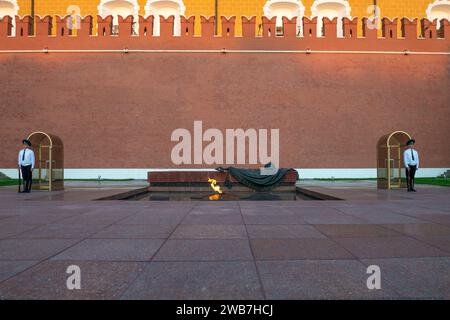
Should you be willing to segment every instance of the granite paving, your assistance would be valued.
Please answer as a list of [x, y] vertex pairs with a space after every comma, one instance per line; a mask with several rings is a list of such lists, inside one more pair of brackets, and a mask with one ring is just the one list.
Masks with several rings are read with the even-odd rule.
[[[100, 198], [142, 187], [142, 183], [69, 183], [65, 191], [18, 194], [15, 187], [0, 187], [0, 299], [379, 299], [450, 299], [450, 188], [419, 185], [417, 193], [408, 193], [404, 190], [377, 190], [374, 182], [304, 182], [299, 186], [344, 199], [325, 201], [230, 201], [226, 202], [188, 201], [95, 201]], [[367, 283], [373, 266], [379, 267], [381, 288], [368, 288]], [[80, 270], [81, 289], [69, 289], [67, 285], [74, 266]]]

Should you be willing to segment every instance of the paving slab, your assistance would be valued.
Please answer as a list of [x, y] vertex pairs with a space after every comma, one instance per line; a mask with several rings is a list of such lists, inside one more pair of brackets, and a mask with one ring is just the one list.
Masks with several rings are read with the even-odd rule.
[[243, 224], [242, 216], [235, 214], [219, 214], [221, 215], [215, 214], [188, 214], [181, 224], [202, 225], [239, 225]]
[[[178, 202], [156, 201], [91, 201], [98, 198], [132, 190], [139, 184], [123, 182], [115, 183], [69, 182], [64, 192], [35, 192], [20, 196], [14, 187], [0, 187], [0, 298], [15, 299], [257, 299], [265, 298], [282, 299], [449, 299], [446, 272], [450, 255], [450, 188], [420, 186], [418, 193], [408, 193], [404, 190], [377, 190], [375, 181], [362, 182], [304, 182], [319, 191], [346, 199], [342, 201], [252, 201], [208, 202], [182, 201]], [[79, 265], [82, 270], [82, 291], [70, 291], [65, 288], [67, 264]], [[371, 291], [366, 288], [366, 266], [380, 263], [382, 271], [382, 290]]]
[[281, 299], [285, 300], [292, 299], [374, 299], [395, 299], [399, 297], [399, 294], [395, 292], [393, 286], [385, 285], [379, 290], [369, 290], [366, 283], [368, 275], [366, 266], [356, 260], [306, 260], [302, 261], [257, 261], [257, 266], [267, 299]]
[[[47, 214], [46, 214], [23, 214], [11, 216], [2, 220], [2, 223], [9, 224], [37, 225], [42, 225], [52, 223], [60, 222], [72, 217], [76, 216], [76, 214], [72, 213]], [[32, 210], [34, 209], [29, 209]]]
[[114, 239], [114, 238], [121, 239], [164, 239], [168, 237], [174, 231], [175, 227], [174, 225], [166, 224], [153, 224], [155, 225], [147, 224], [140, 225], [128, 224], [114, 224], [105, 228], [91, 236], [91, 238]]
[[289, 260], [312, 259], [349, 259], [354, 258], [350, 253], [341, 246], [337, 244], [333, 241], [328, 239], [310, 239], [305, 238], [303, 239], [252, 239], [251, 242], [252, 249], [256, 260]]
[[418, 205], [420, 206], [398, 206], [392, 207], [392, 212], [408, 215], [414, 215], [421, 214], [419, 215], [425, 214], [423, 215], [430, 214], [450, 214], [450, 212], [448, 208], [446, 209], [442, 208], [438, 209], [434, 208], [430, 208], [426, 206], [422, 206]]
[[35, 225], [15, 223], [5, 223], [2, 221], [0, 221], [0, 239], [2, 239], [14, 236], [23, 233], [23, 232], [37, 228], [40, 225]]
[[334, 240], [351, 252], [351, 253], [359, 258], [379, 258], [402, 257], [416, 257], [449, 256], [449, 253], [445, 252], [423, 242], [406, 236], [397, 236], [395, 237], [350, 237], [334, 238]]
[[163, 240], [151, 239], [86, 239], [76, 245], [52, 258], [54, 260], [76, 260], [113, 261], [149, 261], [159, 248], [163, 242]]
[[290, 208], [275, 208], [272, 206], [261, 206], [257, 203], [252, 206], [253, 207], [242, 208], [241, 211], [244, 216], [254, 216], [273, 215], [275, 211], [278, 215], [284, 216], [288, 216], [291, 215], [297, 211], [290, 210], [292, 209]]
[[348, 214], [358, 218], [362, 220], [364, 224], [370, 223], [379, 224], [405, 224], [410, 223], [414, 224], [421, 223], [428, 223], [416, 218], [404, 215], [385, 212], [380, 211], [375, 213], [371, 212], [359, 213], [360, 214], [352, 213]]
[[334, 225], [341, 224], [367, 224], [367, 221], [359, 217], [354, 217], [354, 216], [341, 213], [338, 212], [334, 213], [321, 212], [312, 213], [302, 214], [301, 216], [307, 223], [312, 224], [330, 224]]
[[435, 223], [439, 224], [450, 225], [450, 215], [448, 214], [429, 214], [420, 213], [416, 214], [409, 214], [416, 219], [421, 220], [425, 223]]
[[440, 249], [441, 250], [446, 252], [450, 252], [450, 236], [416, 236], [417, 238], [426, 243]]
[[441, 258], [403, 258], [381, 259], [368, 259], [362, 261], [367, 265], [376, 265], [380, 267], [382, 283], [382, 288], [385, 281], [392, 285], [402, 298], [413, 299], [450, 299], [450, 258]]
[[42, 226], [40, 226], [31, 230], [23, 232], [14, 236], [14, 238], [31, 239], [83, 239], [88, 237], [96, 233], [100, 230], [106, 227], [106, 225], [98, 224], [84, 225], [86, 224], [69, 224], [53, 223]]
[[237, 300], [243, 299], [250, 300], [264, 299], [263, 295], [259, 282], [255, 266], [253, 262], [236, 261], [236, 262], [224, 261], [226, 262], [151, 262], [125, 293], [121, 299], [162, 299], [185, 300], [209, 300], [213, 299], [226, 300], [230, 299]]
[[402, 234], [389, 228], [374, 224], [315, 224], [314, 227], [327, 236], [332, 237], [375, 237], [398, 236]]
[[247, 230], [249, 238], [254, 239], [286, 239], [293, 238], [291, 239], [306, 238], [325, 238], [327, 237], [315, 228], [315, 227], [308, 225], [247, 225]]
[[224, 261], [247, 260], [253, 260], [248, 240], [210, 240], [167, 240], [154, 258], [155, 261]]
[[176, 228], [175, 232], [171, 235], [171, 239], [247, 239], [247, 234], [244, 225], [196, 225], [182, 224]]
[[290, 207], [285, 209], [287, 212], [292, 213], [299, 214], [305, 216], [313, 216], [319, 214], [319, 215], [330, 216], [338, 216], [342, 215], [342, 211], [339, 210], [335, 208], [327, 206], [319, 206], [315, 205], [317, 206], [307, 206], [309, 207], [298, 206]]
[[187, 213], [174, 211], [162, 212], [158, 210], [149, 210], [147, 213], [142, 211], [124, 218], [117, 222], [119, 224], [126, 224], [143, 225], [147, 224], [160, 225], [166, 224], [167, 225], [178, 225], [182, 220]]
[[191, 215], [197, 215], [195, 214], [204, 215], [226, 215], [235, 214], [240, 215], [241, 211], [239, 207], [230, 207], [226, 206], [222, 208], [218, 206], [211, 207], [207, 207], [203, 206], [204, 207], [196, 207], [189, 211], [190, 216]]
[[14, 276], [35, 264], [39, 263], [39, 261], [23, 261], [19, 260], [17, 261], [0, 261], [0, 283], [9, 278]]
[[422, 223], [420, 224], [394, 224], [382, 225], [383, 227], [398, 231], [398, 232], [406, 235], [422, 237], [421, 236], [450, 236], [450, 226], [442, 225], [431, 223]]
[[[61, 261], [47, 260], [0, 284], [0, 299], [6, 299], [13, 300], [17, 299], [60, 300], [80, 300], [119, 299], [129, 286], [145, 268], [145, 263], [131, 262], [72, 261]], [[67, 273], [68, 266], [77, 265], [80, 269], [81, 290], [69, 290], [67, 287], [67, 281], [71, 273]]]
[[58, 222], [62, 224], [73, 224], [82, 225], [84, 224], [89, 225], [109, 225], [118, 222], [132, 214], [127, 212], [117, 213], [119, 212], [111, 213], [106, 212], [102, 213], [96, 213], [88, 213], [80, 215], [73, 216], [69, 218], [59, 221]]
[[75, 244], [79, 240], [73, 239], [5, 239], [0, 241], [0, 260], [43, 260], [48, 258]]
[[301, 216], [293, 214], [285, 215], [280, 214], [276, 214], [275, 209], [271, 215], [265, 214], [267, 215], [243, 215], [244, 220], [246, 225], [258, 225], [256, 224], [265, 225], [279, 225], [286, 224], [284, 225], [302, 224], [306, 224], [306, 222]]

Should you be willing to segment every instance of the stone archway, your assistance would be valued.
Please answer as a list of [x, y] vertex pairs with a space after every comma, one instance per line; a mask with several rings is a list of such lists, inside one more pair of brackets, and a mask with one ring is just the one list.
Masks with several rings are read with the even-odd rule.
[[450, 1], [448, 0], [436, 0], [427, 7], [426, 13], [428, 20], [432, 21], [436, 19], [437, 19], [437, 27], [439, 30], [440, 26], [440, 20], [444, 19], [444, 18], [450, 21]]
[[12, 19], [12, 25], [11, 36], [15, 36], [16, 34], [16, 25], [15, 16], [18, 15], [19, 7], [17, 3], [17, 0], [0, 0], [0, 19], [4, 18], [6, 16], [10, 16]]
[[147, 17], [151, 15], [154, 15], [153, 35], [158, 37], [160, 34], [160, 21], [159, 17], [162, 16], [166, 18], [170, 16], [174, 16], [174, 25], [173, 36], [181, 36], [181, 16], [185, 14], [186, 8], [182, 0], [148, 0], [145, 6], [145, 16]]
[[268, 0], [265, 5], [263, 9], [264, 11], [264, 15], [270, 19], [276, 16], [276, 25], [277, 31], [283, 27], [283, 22], [282, 20], [283, 16], [291, 19], [297, 17], [297, 36], [303, 36], [303, 26], [302, 19], [304, 15], [305, 10], [304, 6], [300, 0]]
[[347, 0], [315, 0], [311, 8], [312, 18], [317, 16], [317, 36], [320, 37], [323, 35], [323, 18], [326, 17], [330, 19], [338, 18], [337, 27], [337, 37], [343, 37], [343, 23], [342, 18], [346, 17], [351, 19], [351, 8]]
[[118, 28], [119, 24], [118, 17], [121, 16], [124, 18], [131, 15], [134, 17], [133, 33], [137, 34], [139, 29], [138, 25], [139, 21], [139, 13], [140, 7], [137, 0], [101, 0], [98, 6], [98, 12], [101, 17], [106, 17], [110, 15], [113, 17], [113, 34], [117, 33]]

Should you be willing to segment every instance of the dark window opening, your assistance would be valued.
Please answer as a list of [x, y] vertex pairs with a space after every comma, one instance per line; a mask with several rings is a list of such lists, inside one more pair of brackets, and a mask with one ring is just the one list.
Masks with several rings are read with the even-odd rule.
[[276, 36], [283, 36], [284, 34], [284, 32], [283, 27], [276, 27]]

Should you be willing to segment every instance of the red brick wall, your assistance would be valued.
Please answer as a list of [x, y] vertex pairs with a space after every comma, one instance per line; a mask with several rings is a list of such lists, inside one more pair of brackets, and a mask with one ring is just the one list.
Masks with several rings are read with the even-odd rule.
[[[301, 168], [364, 168], [376, 166], [376, 143], [381, 136], [396, 130], [408, 131], [417, 139], [417, 147], [422, 151], [422, 167], [450, 167], [450, 56], [441, 55], [328, 54], [222, 53], [62, 53], [38, 54], [0, 53], [0, 168], [14, 167], [17, 152], [22, 138], [31, 132], [39, 130], [60, 136], [65, 143], [65, 163], [67, 168], [172, 168], [170, 156], [174, 144], [170, 140], [171, 132], [179, 127], [193, 130], [193, 120], [202, 120], [204, 128], [232, 129], [237, 128], [280, 128], [280, 160], [282, 166]], [[377, 39], [296, 38], [272, 39], [240, 38], [215, 39], [211, 38], [151, 39], [140, 37], [94, 37], [56, 38], [39, 36], [34, 38], [4, 38], [0, 36], [0, 49], [52, 49], [101, 48], [105, 49], [138, 48], [245, 49], [382, 50], [449, 51], [450, 38], [421, 40], [415, 38], [383, 40]]]
[[161, 54], [157, 55], [75, 54], [51, 55], [0, 55], [1, 100], [0, 105], [1, 122], [0, 133], [0, 167], [13, 167], [21, 138], [32, 131], [40, 130], [59, 135], [65, 143], [66, 167], [71, 168], [117, 168], [170, 167], [171, 133], [176, 128], [192, 129], [194, 120], [203, 120], [204, 128], [279, 128], [281, 137], [280, 156], [281, 165], [304, 168], [351, 167], [375, 167], [375, 146], [380, 136], [395, 130], [405, 130], [415, 136], [422, 151], [424, 167], [450, 167], [450, 96], [449, 57], [435, 56], [314, 55], [240, 54]]

